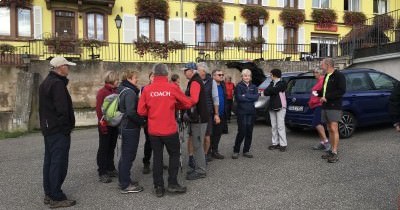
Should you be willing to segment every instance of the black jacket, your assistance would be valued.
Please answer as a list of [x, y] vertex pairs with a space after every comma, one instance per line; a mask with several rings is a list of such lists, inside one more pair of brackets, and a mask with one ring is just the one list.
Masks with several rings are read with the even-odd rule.
[[185, 94], [190, 97], [190, 90], [192, 82], [197, 82], [200, 86], [200, 90], [198, 103], [194, 105], [191, 109], [187, 110], [187, 113], [192, 123], [205, 123], [209, 121], [210, 114], [208, 109], [207, 106], [207, 100], [206, 96], [205, 89], [203, 82], [199, 75], [197, 73], [193, 75], [193, 77], [189, 80], [188, 85]]
[[281, 92], [285, 92], [287, 86], [285, 82], [281, 80], [277, 82], [275, 86], [274, 87], [274, 83], [272, 80], [268, 87], [264, 90], [264, 95], [266, 96], [270, 96], [270, 99], [268, 105], [268, 109], [277, 111], [281, 109], [282, 108], [282, 104], [281, 99], [279, 93]]
[[237, 84], [237, 85], [235, 89], [235, 99], [237, 103], [237, 114], [256, 114], [255, 106], [255, 102], [257, 101], [259, 96], [257, 87], [254, 84], [250, 83], [248, 87], [243, 81], [242, 81]]
[[[124, 114], [120, 125], [123, 129], [127, 129], [140, 128], [140, 126], [144, 125], [146, 119], [138, 115], [137, 110], [138, 99], [139, 99], [138, 95], [140, 91], [137, 87], [133, 85], [126, 80], [123, 80], [121, 84], [118, 88], [118, 93], [122, 93], [120, 96], [119, 106], [119, 110]], [[123, 92], [121, 92], [125, 89], [127, 89]]]
[[[324, 109], [341, 110], [342, 108], [342, 98], [346, 91], [346, 81], [345, 77], [340, 71], [336, 70], [335, 70], [329, 78], [327, 85], [326, 90], [325, 97], [327, 101], [322, 104], [322, 108]], [[323, 87], [318, 93], [319, 97], [323, 97]], [[327, 78], [328, 78], [325, 74], [324, 83], [324, 85]]]
[[391, 94], [389, 98], [389, 113], [391, 116], [393, 123], [399, 123], [400, 121], [400, 83], [398, 82], [397, 82], [393, 89]]
[[40, 124], [41, 130], [44, 136], [52, 135], [58, 133], [62, 133], [66, 135], [70, 134], [75, 126], [75, 118], [72, 103], [71, 97], [66, 87], [69, 80], [65, 77], [58, 75], [55, 71], [50, 71], [50, 72], [43, 82], [39, 85], [39, 110]]
[[205, 93], [207, 105], [208, 110], [210, 114], [210, 115], [214, 114], [214, 105], [212, 95], [212, 93], [213, 79], [212, 79], [210, 74], [206, 74], [206, 78], [203, 81]]

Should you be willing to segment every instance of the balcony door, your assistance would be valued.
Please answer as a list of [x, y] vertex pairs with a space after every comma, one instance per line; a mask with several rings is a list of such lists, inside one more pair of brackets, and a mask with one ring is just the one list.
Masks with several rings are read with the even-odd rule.
[[56, 11], [55, 16], [55, 28], [56, 36], [69, 37], [74, 37], [76, 33], [75, 30], [75, 14], [74, 12], [66, 11]]

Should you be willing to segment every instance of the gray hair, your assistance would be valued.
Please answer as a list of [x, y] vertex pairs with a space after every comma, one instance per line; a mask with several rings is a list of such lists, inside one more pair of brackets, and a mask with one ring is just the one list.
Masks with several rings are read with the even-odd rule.
[[327, 66], [334, 67], [334, 60], [331, 58], [325, 58], [323, 61]]
[[248, 69], [243, 69], [241, 73], [242, 76], [247, 75], [251, 76], [252, 74], [250, 70]]
[[209, 72], [209, 70], [208, 65], [204, 62], [199, 62], [201, 63], [197, 63], [196, 67], [197, 65], [197, 70], [202, 69], [207, 73]]
[[153, 66], [154, 77], [155, 76], [167, 76], [168, 74], [168, 66], [162, 63], [158, 63]]
[[322, 69], [318, 67], [314, 69], [313, 68], [313, 72], [320, 73], [318, 74], [323, 74], [323, 69]]

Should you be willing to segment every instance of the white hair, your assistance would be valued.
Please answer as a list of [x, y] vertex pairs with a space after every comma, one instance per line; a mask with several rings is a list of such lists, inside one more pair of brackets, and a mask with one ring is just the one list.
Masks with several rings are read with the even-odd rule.
[[251, 76], [252, 74], [250, 70], [248, 69], [243, 69], [241, 73], [242, 76], [247, 75]]
[[204, 62], [199, 62], [201, 63], [197, 63], [196, 67], [197, 65], [197, 70], [201, 69], [205, 71], [207, 74], [209, 71], [208, 65]]

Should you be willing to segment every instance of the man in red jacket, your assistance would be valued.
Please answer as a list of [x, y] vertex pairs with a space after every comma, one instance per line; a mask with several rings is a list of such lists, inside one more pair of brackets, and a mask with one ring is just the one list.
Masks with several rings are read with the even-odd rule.
[[189, 109], [194, 103], [191, 98], [187, 97], [176, 85], [168, 82], [168, 67], [164, 64], [159, 63], [154, 65], [153, 69], [154, 75], [154, 81], [144, 89], [140, 98], [138, 106], [138, 115], [147, 116], [148, 122], [148, 131], [154, 156], [153, 161], [153, 180], [155, 188], [155, 193], [157, 197], [162, 197], [165, 191], [164, 187], [163, 172], [163, 147], [165, 145], [169, 154], [169, 167], [168, 171], [169, 175], [167, 192], [186, 193], [186, 188], [178, 184], [177, 178], [179, 167], [180, 145], [176, 120], [175, 115], [176, 108], [181, 109]]

